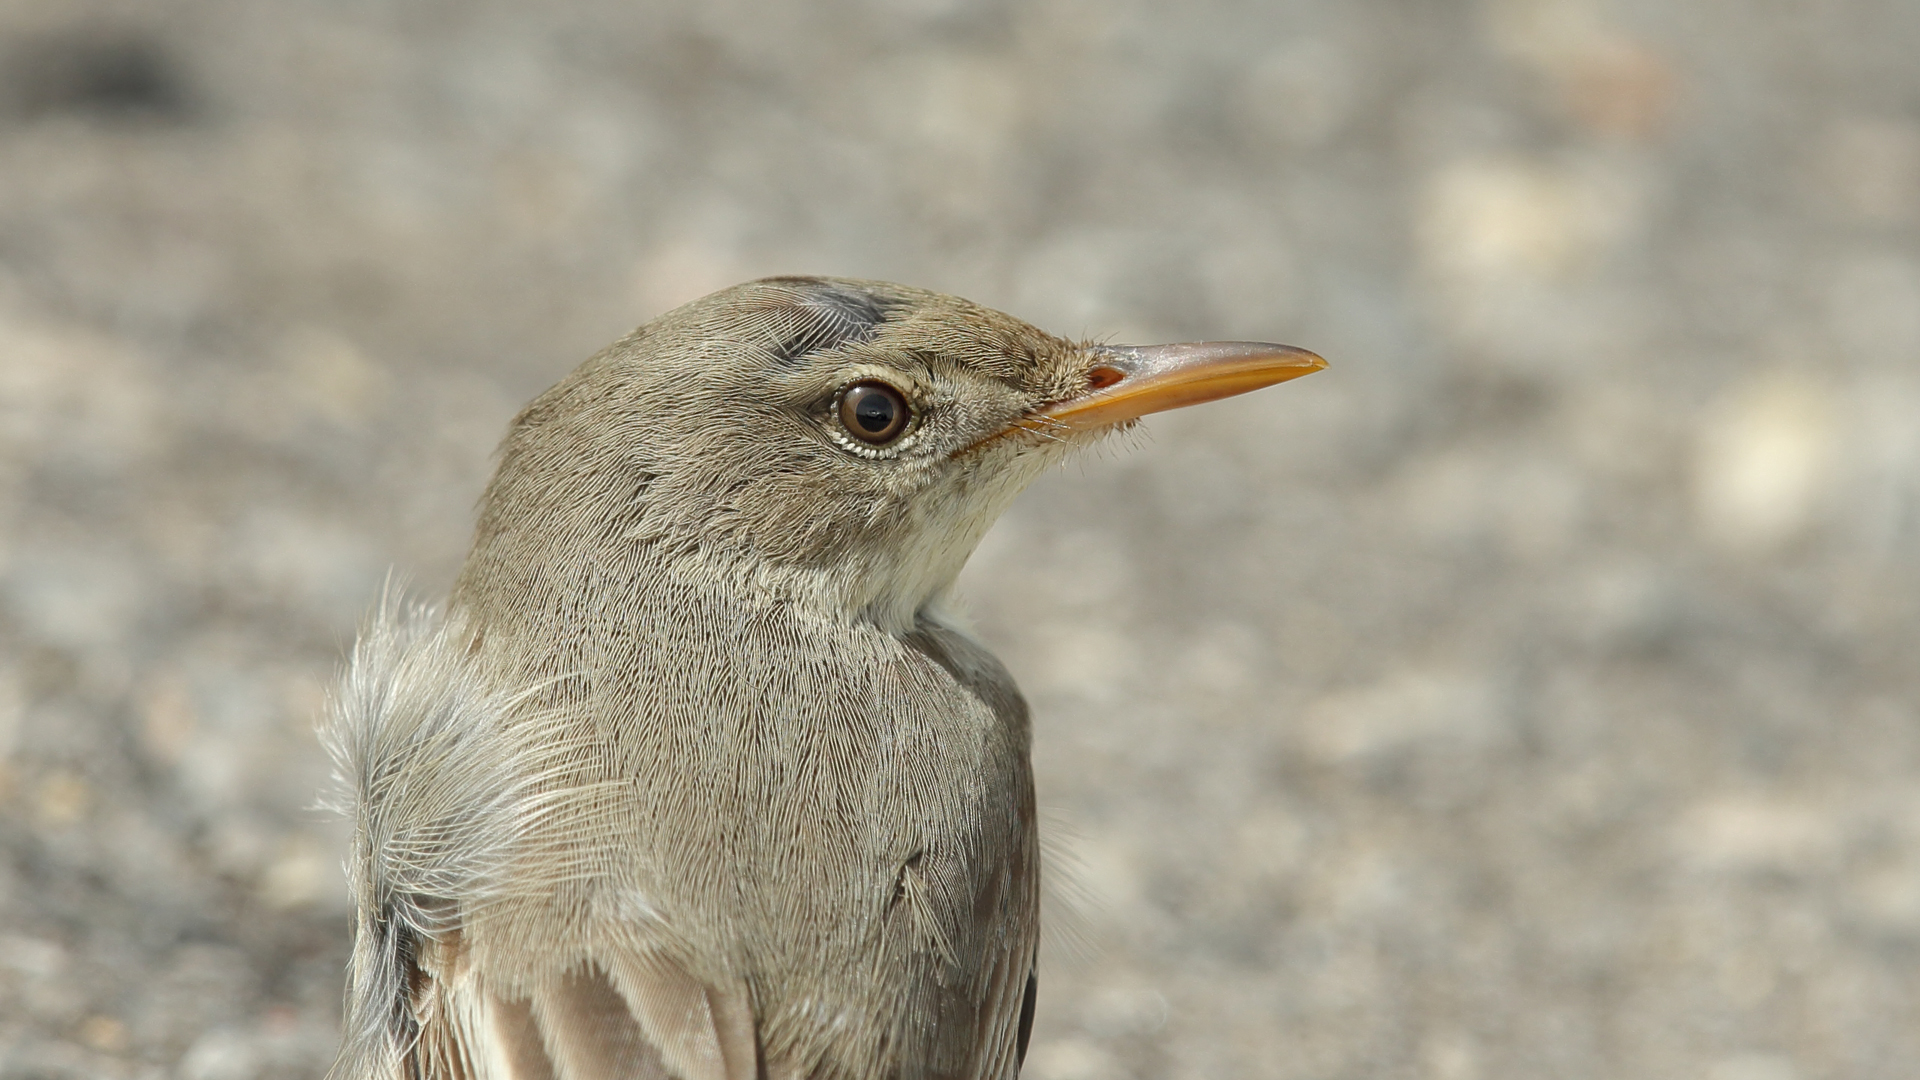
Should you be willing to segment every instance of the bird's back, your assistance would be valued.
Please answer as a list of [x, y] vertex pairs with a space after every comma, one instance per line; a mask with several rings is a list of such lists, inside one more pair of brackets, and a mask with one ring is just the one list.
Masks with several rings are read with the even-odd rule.
[[[419, 840], [359, 853], [369, 895], [384, 881], [416, 881], [362, 898], [362, 911], [389, 912], [390, 927], [363, 927], [367, 939], [409, 938], [366, 962], [394, 970], [357, 972], [356, 993], [393, 995], [355, 1011], [387, 1016], [384, 1040], [412, 1041], [421, 1076], [758, 1077], [1006, 1077], [1015, 1071], [1034, 954], [1038, 886], [1026, 708], [1000, 664], [964, 635], [930, 620], [904, 636], [824, 617], [777, 595], [731, 588], [685, 565], [612, 575], [609, 567], [511, 559], [494, 566], [482, 548], [457, 589], [451, 624], [415, 645], [447, 654], [411, 671], [458, 671], [491, 706], [470, 709], [469, 756], [442, 764], [490, 779], [488, 793], [461, 795], [470, 806], [496, 808], [465, 822], [407, 821], [384, 830]], [[439, 740], [388, 737], [370, 775], [419, 773], [418, 758], [449, 753]], [[590, 605], [553, 574], [599, 576]], [[410, 726], [396, 711], [364, 718], [366, 726]]]

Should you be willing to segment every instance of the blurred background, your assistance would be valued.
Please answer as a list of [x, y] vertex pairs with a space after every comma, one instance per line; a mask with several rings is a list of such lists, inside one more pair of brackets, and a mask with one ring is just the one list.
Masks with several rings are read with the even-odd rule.
[[1028, 1078], [1672, 1078], [1799, 1080], [1912, 1076], [1920, 1049], [1920, 6], [1898, 0], [1662, 4], [1646, 0], [1264, 0], [806, 3], [441, 0], [0, 0], [0, 1078], [318, 1078], [332, 1054], [348, 934], [340, 827], [312, 806], [328, 770], [310, 729], [349, 640], [392, 567], [432, 597], [452, 580], [495, 442], [518, 405], [629, 327], [711, 289], [766, 273], [847, 273], [954, 291], [1061, 333], [1128, 341], [1255, 337], [1316, 348], [1334, 367], [1286, 388], [1173, 415], [1037, 485], [987, 540], [962, 581], [972, 613], [1034, 700], [1042, 802], [1072, 837], [1082, 945], [1048, 950]]

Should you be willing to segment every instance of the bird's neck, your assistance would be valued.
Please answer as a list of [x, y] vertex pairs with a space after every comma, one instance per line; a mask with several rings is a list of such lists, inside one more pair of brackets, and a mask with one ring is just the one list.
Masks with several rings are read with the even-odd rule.
[[[961, 569], [993, 522], [1047, 461], [1039, 455], [965, 473], [905, 500], [870, 533], [844, 537], [800, 553], [761, 550], [754, 529], [716, 529], [697, 517], [700, 528], [645, 528], [644, 517], [630, 512], [608, 520], [582, 520], [562, 507], [549, 514], [482, 514], [482, 526], [453, 594], [456, 605], [504, 613], [555, 605], [572, 611], [648, 610], [656, 617], [676, 617], [652, 603], [657, 597], [705, 595], [721, 609], [781, 604], [823, 621], [868, 625], [895, 636], [906, 636], [947, 600]], [[681, 611], [677, 617], [698, 619], [700, 611]]]

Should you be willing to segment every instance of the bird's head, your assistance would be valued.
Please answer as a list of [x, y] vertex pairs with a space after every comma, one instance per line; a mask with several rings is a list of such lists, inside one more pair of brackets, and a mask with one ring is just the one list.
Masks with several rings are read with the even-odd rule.
[[483, 506], [476, 559], [494, 544], [500, 557], [597, 561], [605, 571], [668, 559], [697, 573], [738, 577], [744, 587], [774, 589], [897, 630], [950, 585], [982, 535], [1016, 494], [1063, 453], [1153, 412], [1228, 396], [1319, 370], [1324, 360], [1291, 347], [1250, 343], [1126, 347], [1069, 341], [956, 297], [880, 282], [786, 276], [724, 290], [668, 313], [607, 349], [530, 405], [516, 421]]

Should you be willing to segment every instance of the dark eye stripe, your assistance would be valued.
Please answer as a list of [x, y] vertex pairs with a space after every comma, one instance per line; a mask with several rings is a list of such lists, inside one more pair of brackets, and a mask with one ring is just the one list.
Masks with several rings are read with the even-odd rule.
[[815, 351], [840, 347], [870, 339], [887, 317], [889, 305], [879, 298], [857, 290], [825, 282], [803, 279], [769, 279], [766, 296], [757, 303], [752, 325], [772, 342], [768, 347], [776, 359], [789, 364]]

